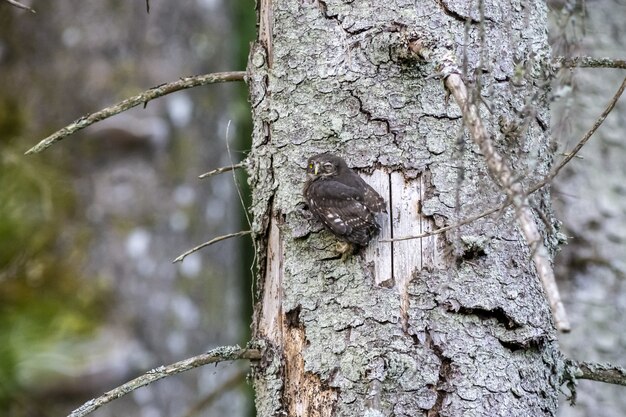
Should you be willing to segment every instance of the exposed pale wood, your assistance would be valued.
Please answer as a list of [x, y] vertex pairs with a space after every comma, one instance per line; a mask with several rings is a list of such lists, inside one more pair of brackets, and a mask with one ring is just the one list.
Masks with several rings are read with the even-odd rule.
[[[405, 178], [402, 172], [392, 172], [390, 177], [392, 208], [392, 225], [393, 235], [411, 235], [421, 233], [422, 224], [420, 210], [422, 192], [420, 178], [412, 179]], [[408, 284], [414, 272], [422, 268], [422, 238], [397, 242], [393, 242], [393, 252], [392, 256], [394, 277], [400, 297], [400, 315], [404, 331], [408, 331], [408, 313], [409, 305]]]
[[259, 19], [259, 25], [258, 32], [260, 41], [266, 49], [268, 61], [268, 66], [271, 67], [272, 57], [272, 34], [273, 26], [272, 17], [273, 11], [271, 5], [271, 0], [260, 0]]
[[[401, 235], [399, 236], [418, 234], [422, 232], [422, 221], [420, 213], [421, 195], [421, 186], [420, 177], [413, 179], [408, 179], [400, 172], [391, 172], [392, 208], [392, 223], [393, 235]], [[394, 242], [393, 249], [393, 265], [394, 275], [397, 280], [401, 279], [405, 280], [409, 278], [415, 269], [421, 269], [422, 265], [422, 240], [419, 239]]]
[[284, 326], [285, 332], [284, 354], [285, 358], [285, 379], [284, 396], [289, 416], [298, 417], [333, 417], [333, 409], [338, 397], [338, 391], [321, 382], [319, 375], [306, 371], [302, 352], [306, 347], [306, 341], [305, 328], [299, 323], [292, 323], [291, 327], [288, 323]]
[[278, 346], [282, 345], [283, 332], [282, 325], [283, 321], [282, 314], [282, 289], [283, 267], [283, 249], [280, 231], [274, 219], [270, 221], [268, 244], [267, 267], [267, 271], [264, 282], [262, 315], [259, 324], [259, 329], [262, 335]]
[[[441, 269], [445, 268], [445, 261], [443, 256], [445, 244], [443, 234], [434, 234], [420, 239], [422, 243], [421, 254], [422, 252], [422, 261], [421, 268], [430, 270], [437, 269]], [[421, 204], [418, 209], [420, 213], [420, 221], [421, 233], [427, 233], [436, 230], [437, 228], [433, 219], [425, 216], [421, 215]], [[425, 178], [422, 174], [419, 178], [420, 186], [420, 201], [424, 201], [426, 189]]]
[[387, 213], [382, 213], [377, 217], [381, 225], [381, 230], [378, 236], [370, 242], [365, 251], [365, 256], [366, 262], [373, 272], [374, 278], [374, 283], [379, 286], [390, 287], [394, 285], [394, 281], [391, 258], [392, 242], [381, 242], [381, 240], [391, 238], [391, 224], [390, 219], [391, 213], [389, 197], [389, 187], [390, 189], [389, 175], [386, 171], [376, 170], [370, 175], [361, 174], [362, 178], [378, 192], [384, 198], [387, 203]]

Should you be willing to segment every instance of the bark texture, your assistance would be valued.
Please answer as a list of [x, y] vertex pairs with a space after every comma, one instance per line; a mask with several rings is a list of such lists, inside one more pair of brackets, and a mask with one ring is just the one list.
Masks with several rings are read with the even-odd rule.
[[[506, 155], [524, 183], [536, 181], [547, 173], [553, 156], [548, 141], [549, 120], [546, 77], [541, 61], [549, 56], [546, 35], [546, 8], [544, 2], [484, 2], [484, 13], [462, 1], [410, 2], [401, 0], [352, 2], [260, 1], [259, 38], [250, 51], [249, 80], [254, 121], [253, 147], [250, 153], [254, 224], [259, 264], [259, 296], [254, 325], [255, 337], [263, 339], [274, 355], [256, 368], [257, 415], [322, 416], [479, 416], [551, 416], [556, 414], [560, 360], [553, 323], [527, 247], [515, 227], [515, 220], [510, 210], [439, 236], [398, 242], [380, 241], [419, 233], [450, 224], [503, 200], [503, 194], [488, 176], [483, 156], [466, 136], [459, 108], [448, 100], [433, 63], [404, 60], [407, 37], [418, 38], [431, 47], [447, 47], [466, 64], [468, 81], [481, 84], [482, 116], [501, 153]], [[326, 150], [341, 155], [388, 200], [389, 208], [381, 236], [362, 253], [343, 261], [334, 253], [336, 239], [304, 216], [301, 194], [307, 157]], [[535, 197], [536, 217], [548, 248], [553, 248], [556, 241], [548, 195]]]
[[[579, 361], [586, 360], [626, 366], [626, 262], [626, 154], [626, 97], [622, 96], [611, 114], [585, 147], [556, 180], [555, 189], [555, 209], [563, 221], [568, 243], [556, 259], [557, 272], [571, 318], [573, 332], [561, 338], [561, 347], [566, 356]], [[559, 139], [559, 151], [569, 151], [592, 125], [626, 75], [623, 70], [579, 69], [562, 73], [555, 91], [561, 98], [554, 105], [553, 130]], [[584, 10], [570, 11], [575, 17], [567, 27], [561, 27], [567, 16], [561, 8], [556, 8], [553, 36], [556, 54], [622, 58], [624, 54], [626, 3], [614, 0], [603, 0], [592, 5], [587, 3]], [[564, 397], [559, 412], [559, 417], [584, 417], [600, 413], [606, 417], [620, 417], [626, 415], [626, 397], [624, 387], [590, 381], [579, 381], [576, 406], [571, 407]]]

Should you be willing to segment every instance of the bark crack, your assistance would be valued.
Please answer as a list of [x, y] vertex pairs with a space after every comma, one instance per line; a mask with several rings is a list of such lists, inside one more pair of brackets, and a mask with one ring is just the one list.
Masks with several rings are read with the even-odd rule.
[[365, 116], [368, 123], [375, 122], [382, 123], [385, 128], [386, 133], [392, 135], [392, 139], [393, 143], [396, 143], [397, 137], [397, 131], [393, 130], [390, 123], [388, 119], [380, 117], [373, 116], [372, 112], [364, 108], [363, 102], [359, 96], [352, 90], [348, 90], [350, 95], [357, 100], [358, 104], [358, 108], [359, 112]]
[[438, 417], [442, 416], [442, 411], [445, 404], [445, 400], [451, 389], [449, 381], [452, 376], [452, 360], [444, 354], [442, 347], [437, 344], [428, 330], [426, 333], [426, 346], [428, 346], [438, 358], [440, 363], [438, 380], [434, 388], [437, 394], [435, 403], [432, 408], [428, 410], [427, 417]]
[[446, 15], [452, 17], [452, 18], [461, 22], [469, 22], [473, 24], [478, 24], [481, 22], [475, 19], [470, 16], [464, 16], [453, 10], [449, 8], [445, 0], [436, 0], [436, 1]]
[[479, 307], [467, 307], [461, 306], [456, 312], [460, 314], [469, 315], [473, 315], [483, 320], [487, 320], [494, 319], [508, 330], [513, 330], [523, 327], [518, 322], [509, 315], [506, 312], [502, 307], [496, 307], [491, 309]]
[[360, 34], [372, 29], [371, 25], [352, 30], [343, 26], [343, 19], [339, 17], [339, 14], [332, 15], [328, 13], [328, 9], [327, 2], [323, 0], [318, 0], [319, 7], [322, 14], [326, 19], [336, 22], [338, 27], [347, 34], [352, 36]]

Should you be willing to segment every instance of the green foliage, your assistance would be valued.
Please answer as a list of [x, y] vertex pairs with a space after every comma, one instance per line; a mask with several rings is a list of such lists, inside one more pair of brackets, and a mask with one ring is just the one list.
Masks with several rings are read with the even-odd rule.
[[26, 391], [49, 383], [54, 377], [66, 372], [65, 365], [72, 357], [75, 344], [91, 332], [103, 307], [101, 289], [81, 276], [81, 266], [88, 237], [80, 235], [72, 222], [75, 206], [71, 183], [63, 181], [63, 173], [43, 159], [23, 156], [17, 149], [14, 138], [20, 134], [23, 124], [16, 104], [0, 99], [0, 415], [4, 415], [16, 395], [24, 396]]

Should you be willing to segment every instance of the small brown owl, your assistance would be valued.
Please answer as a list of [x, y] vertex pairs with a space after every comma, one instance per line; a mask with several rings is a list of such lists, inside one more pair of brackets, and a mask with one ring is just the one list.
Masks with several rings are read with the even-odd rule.
[[345, 241], [364, 247], [381, 228], [376, 220], [375, 214], [386, 211], [386, 204], [383, 198], [357, 174], [350, 169], [342, 158], [328, 153], [322, 153], [309, 158], [307, 166], [307, 179], [303, 192], [306, 201], [312, 214], [319, 220], [334, 234]]

